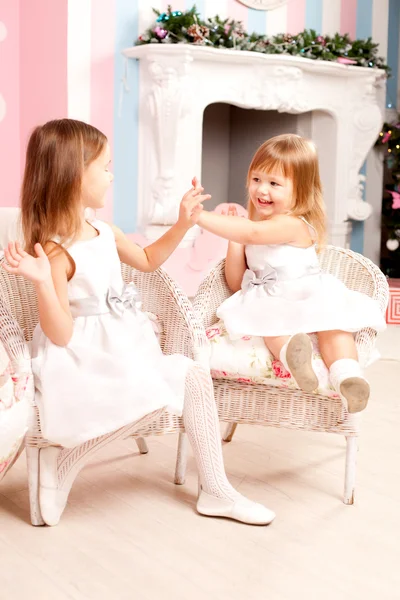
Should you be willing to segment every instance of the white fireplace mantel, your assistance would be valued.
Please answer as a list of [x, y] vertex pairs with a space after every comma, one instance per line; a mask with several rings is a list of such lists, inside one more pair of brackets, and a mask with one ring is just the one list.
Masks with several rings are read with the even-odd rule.
[[[311, 113], [311, 135], [318, 146], [325, 197], [331, 229], [331, 242], [345, 246], [348, 219], [366, 220], [373, 208], [362, 199], [363, 177], [358, 173], [378, 135], [384, 119], [385, 72], [381, 70], [357, 67], [284, 55], [269, 55], [252, 52], [218, 49], [186, 44], [149, 44], [126, 49], [123, 53], [126, 58], [140, 59], [138, 225], [149, 239], [157, 238], [161, 231], [176, 221], [180, 199], [190, 185], [192, 176], [201, 174], [203, 113], [207, 106], [214, 103], [226, 103], [244, 108], [293, 113]], [[327, 127], [327, 112], [330, 116], [331, 125]], [[226, 197], [221, 202], [230, 201]]]

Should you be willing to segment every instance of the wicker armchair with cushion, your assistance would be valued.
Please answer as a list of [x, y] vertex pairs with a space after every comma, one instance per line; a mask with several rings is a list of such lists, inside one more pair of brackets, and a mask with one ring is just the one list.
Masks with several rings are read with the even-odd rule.
[[[44, 439], [41, 433], [40, 418], [35, 401], [30, 365], [29, 343], [38, 320], [37, 302], [34, 287], [21, 277], [8, 274], [0, 265], [0, 339], [11, 359], [13, 370], [21, 377], [27, 376], [30, 383], [29, 392], [30, 411], [28, 429], [25, 439], [28, 467], [31, 519], [33, 525], [45, 524], [41, 513], [40, 496], [41, 480], [39, 456], [44, 447], [54, 446], [51, 441]], [[161, 326], [160, 341], [163, 352], [167, 354], [180, 353], [195, 359], [200, 359], [207, 345], [204, 329], [197, 320], [189, 301], [167, 274], [161, 269], [152, 273], [137, 272], [126, 265], [122, 265], [122, 271], [125, 282], [133, 280], [140, 292], [144, 310], [148, 311], [157, 316]], [[65, 492], [66, 498], [73, 481], [79, 472], [98, 450], [115, 440], [131, 436], [135, 438], [141, 453], [148, 452], [144, 437], [184, 431], [182, 419], [161, 410], [111, 433], [89, 441], [74, 448], [64, 448], [60, 454], [57, 463], [58, 491]], [[182, 483], [185, 466], [185, 452], [178, 451], [175, 479], [175, 483]], [[180, 448], [186, 438], [182, 435], [179, 439]]]
[[[279, 379], [279, 368], [264, 370], [264, 377], [254, 377], [237, 369], [232, 368], [234, 358], [238, 353], [237, 348], [228, 355], [219, 355], [219, 365], [215, 366], [216, 355], [211, 355], [211, 370], [220, 420], [228, 423], [224, 437], [227, 442], [231, 440], [237, 425], [241, 423], [280, 427], [302, 430], [338, 433], [344, 435], [347, 443], [344, 494], [344, 504], [352, 504], [354, 500], [357, 442], [359, 431], [360, 414], [349, 414], [339, 397], [328, 390], [307, 394], [283, 378]], [[322, 270], [337, 277], [349, 288], [366, 294], [375, 299], [384, 314], [388, 300], [388, 284], [383, 274], [372, 262], [361, 255], [349, 250], [328, 246], [319, 255]], [[212, 345], [216, 335], [222, 334], [215, 312], [222, 302], [231, 295], [224, 276], [225, 261], [221, 261], [208, 276], [200, 287], [194, 300], [194, 308], [200, 320], [206, 329]], [[360, 362], [365, 365], [371, 358], [374, 348], [376, 332], [371, 329], [365, 329], [357, 333], [356, 340]], [[214, 351], [228, 343], [226, 338], [215, 345]], [[223, 362], [229, 358], [230, 364], [225, 366]], [[252, 338], [262, 344], [260, 338]]]

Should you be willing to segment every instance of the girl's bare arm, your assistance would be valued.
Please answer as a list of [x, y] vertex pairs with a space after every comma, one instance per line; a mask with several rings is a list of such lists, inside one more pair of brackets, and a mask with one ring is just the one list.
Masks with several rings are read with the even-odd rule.
[[51, 277], [42, 282], [35, 283], [38, 301], [40, 325], [45, 335], [55, 344], [61, 346], [66, 346], [69, 342], [73, 333], [73, 319], [70, 310], [67, 291], [68, 277], [68, 272], [70, 268], [70, 264], [64, 252], [60, 252], [54, 258], [50, 259], [51, 273]]
[[225, 266], [225, 275], [228, 285], [232, 292], [236, 292], [240, 290], [244, 273], [247, 268], [245, 253], [245, 246], [234, 242], [229, 242]]
[[197, 185], [185, 194], [181, 202], [178, 222], [174, 225], [160, 238], [145, 248], [141, 248], [129, 240], [126, 236], [119, 228], [112, 226], [115, 236], [118, 253], [121, 261], [143, 272], [150, 272], [155, 270], [163, 264], [173, 252], [181, 241], [187, 232], [198, 220], [199, 215], [202, 210], [202, 202], [210, 198], [211, 196], [202, 194], [203, 188], [199, 185]]
[[292, 216], [285, 215], [281, 215], [262, 221], [253, 221], [240, 217], [225, 216], [203, 211], [200, 215], [198, 221], [199, 226], [223, 238], [243, 245], [250, 244], [258, 245], [271, 244], [296, 243], [303, 240], [304, 234], [304, 225], [301, 220]]

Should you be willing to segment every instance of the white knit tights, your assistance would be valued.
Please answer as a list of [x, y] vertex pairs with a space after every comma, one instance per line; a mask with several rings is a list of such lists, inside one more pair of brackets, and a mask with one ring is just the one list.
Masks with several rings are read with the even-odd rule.
[[[187, 372], [183, 417], [185, 428], [192, 446], [198, 469], [201, 485], [205, 492], [216, 497], [235, 501], [241, 496], [230, 484], [224, 471], [218, 416], [214, 398], [212, 381], [208, 371], [197, 363], [193, 363]], [[113, 440], [127, 437], [158, 418], [164, 409], [160, 409], [114, 432], [89, 441], [74, 448], [51, 447], [42, 449], [41, 468], [41, 490], [41, 508], [45, 522], [49, 524], [57, 523], [66, 503], [70, 488], [79, 471], [93, 454]]]
[[185, 429], [190, 441], [194, 454], [202, 487], [206, 492], [216, 497], [234, 500], [240, 495], [231, 485], [228, 480], [224, 468], [218, 417], [214, 396], [213, 385], [209, 372], [197, 363], [189, 368], [186, 380], [185, 398], [183, 414]]

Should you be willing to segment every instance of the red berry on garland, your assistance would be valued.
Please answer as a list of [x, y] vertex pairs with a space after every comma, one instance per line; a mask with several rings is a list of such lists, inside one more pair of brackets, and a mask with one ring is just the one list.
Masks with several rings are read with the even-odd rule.
[[322, 36], [321, 35], [316, 38], [316, 41], [323, 46], [326, 46], [326, 39]]

